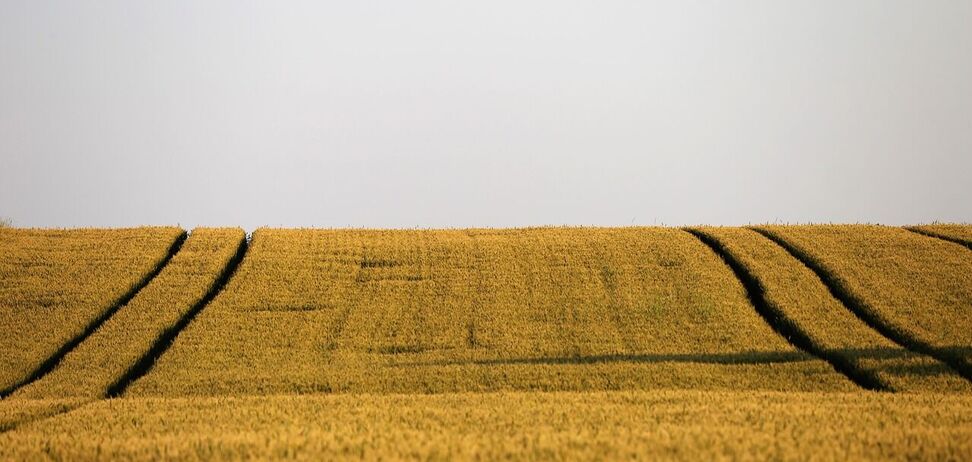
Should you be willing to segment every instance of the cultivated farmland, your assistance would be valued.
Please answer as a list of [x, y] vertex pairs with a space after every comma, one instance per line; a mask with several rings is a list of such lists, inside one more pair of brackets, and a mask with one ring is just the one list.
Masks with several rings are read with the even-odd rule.
[[768, 459], [773, 460], [968, 460], [972, 450], [972, 397], [965, 395], [893, 395], [870, 393], [804, 393], [659, 390], [614, 392], [515, 392], [414, 395], [326, 395], [119, 399], [100, 402], [0, 435], [0, 459], [103, 459], [156, 460], [160, 458], [207, 460], [214, 458], [264, 460], [268, 459], [467, 460], [535, 459], [627, 460], [632, 458], [674, 460]]
[[899, 228], [880, 226], [857, 225], [853, 226], [818, 226], [764, 227], [763, 231], [828, 276], [835, 287], [846, 298], [845, 303], [884, 335], [910, 347], [946, 362], [968, 379], [972, 379], [972, 271], [972, 252], [952, 243]]
[[690, 234], [674, 229], [547, 229], [503, 231], [371, 231], [261, 230], [254, 234], [248, 256], [226, 290], [181, 334], [149, 375], [131, 386], [132, 396], [166, 396], [321, 392], [417, 393], [500, 390], [588, 390], [672, 388], [808, 390], [851, 390], [855, 386], [822, 361], [795, 348], [770, 328], [750, 306], [743, 287], [717, 256]]
[[0, 355], [9, 394], [0, 401], [0, 459], [386, 459], [782, 459], [969, 460], [972, 454], [972, 381], [967, 370], [972, 346], [972, 250], [961, 243], [968, 226], [931, 225], [912, 228], [831, 225], [740, 228], [549, 228], [440, 230], [377, 230], [259, 229], [246, 239], [240, 229], [198, 228], [187, 235], [177, 227], [118, 230], [0, 230]]
[[881, 335], [840, 303], [816, 275], [776, 243], [752, 230], [737, 228], [701, 228], [701, 232], [712, 239], [728, 253], [730, 258], [738, 260], [762, 287], [763, 296], [771, 307], [774, 323], [787, 326], [792, 339], [801, 336], [806, 337], [806, 347], [843, 369], [863, 386], [879, 390], [918, 391], [972, 391], [972, 384], [942, 362], [923, 354], [913, 352]]
[[963, 245], [972, 249], [972, 225], [946, 224], [937, 224], [933, 225], [925, 225], [910, 227], [911, 230], [931, 236], [947, 240]]
[[108, 314], [133, 293], [169, 256], [169, 252], [181, 243], [184, 232], [177, 228], [152, 228], [105, 230], [27, 230], [4, 228], [0, 230], [0, 321], [4, 334], [0, 338], [0, 395], [6, 395], [38, 375], [41, 370], [51, 365], [49, 359], [58, 357], [65, 347], [89, 331], [103, 315]]
[[0, 401], [0, 433], [8, 431], [19, 426], [28, 424], [33, 421], [60, 414], [74, 409], [91, 401], [83, 398], [72, 398], [68, 399], [47, 399], [39, 400], [7, 399]]
[[196, 229], [180, 250], [157, 276], [128, 303], [122, 307], [93, 334], [65, 356], [53, 370], [42, 378], [18, 390], [15, 396], [36, 399], [78, 397], [101, 398], [112, 392], [119, 392], [126, 375], [136, 373], [141, 361], [150, 355], [152, 347], [168, 329], [178, 324], [205, 296], [242, 245], [245, 236], [241, 229]]

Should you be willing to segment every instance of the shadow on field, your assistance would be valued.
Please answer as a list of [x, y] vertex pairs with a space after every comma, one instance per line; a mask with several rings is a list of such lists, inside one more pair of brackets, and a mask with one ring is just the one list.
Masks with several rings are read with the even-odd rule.
[[622, 362], [645, 363], [662, 363], [673, 362], [684, 363], [739, 364], [785, 363], [815, 360], [812, 356], [800, 351], [766, 351], [762, 352], [683, 354], [676, 353], [660, 354], [622, 354], [560, 357], [481, 359], [455, 363], [482, 365], [546, 364], [552, 365], [563, 364], [588, 364]]
[[[404, 362], [395, 364], [402, 367], [419, 366], [468, 365], [576, 365], [607, 363], [687, 363], [741, 365], [788, 363], [815, 360], [819, 359], [803, 351], [747, 351], [731, 353], [673, 353], [651, 354], [621, 354], [519, 358], [499, 358], [410, 362]], [[922, 356], [903, 348], [887, 347], [885, 348], [857, 348], [829, 349], [829, 353], [855, 360], [887, 360], [913, 358]], [[912, 365], [878, 366], [878, 369], [886, 370], [901, 374], [930, 375], [949, 373], [949, 371], [940, 367], [935, 362], [926, 365], [920, 364]], [[955, 347], [965, 351], [972, 351], [970, 347]]]

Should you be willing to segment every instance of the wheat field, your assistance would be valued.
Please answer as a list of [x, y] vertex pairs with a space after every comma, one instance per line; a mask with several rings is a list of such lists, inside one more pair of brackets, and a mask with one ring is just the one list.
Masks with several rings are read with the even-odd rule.
[[947, 240], [972, 248], [972, 225], [946, 224], [934, 224], [932, 225], [925, 225], [910, 227], [908, 228], [912, 230], [927, 235]]
[[180, 335], [152, 372], [132, 385], [131, 396], [166, 396], [323, 392], [413, 393], [506, 390], [589, 390], [671, 388], [751, 388], [783, 390], [849, 390], [854, 387], [820, 360], [801, 352], [772, 331], [749, 306], [744, 289], [718, 257], [689, 234], [673, 229], [537, 229], [508, 231], [330, 231], [257, 230], [247, 258], [224, 292]]
[[968, 225], [879, 226], [873, 225], [665, 228], [543, 228], [425, 230], [259, 229], [249, 236], [234, 228], [91, 230], [0, 230], [0, 377], [6, 390], [0, 404], [0, 460], [421, 459], [776, 459], [967, 460], [972, 458], [972, 333], [972, 251], [960, 241], [972, 234]]
[[513, 459], [542, 460], [723, 460], [727, 459], [818, 460], [967, 460], [972, 450], [972, 399], [968, 394], [906, 394], [737, 391], [659, 390], [651, 391], [539, 392], [349, 395], [289, 395], [189, 398], [126, 398], [97, 402], [0, 436], [0, 459], [22, 460], [49, 458], [57, 460], [102, 459], [257, 460], [280, 459], [315, 460], [353, 459], [376, 460], [484, 460]]
[[166, 259], [169, 251], [178, 243], [184, 232], [177, 228], [152, 228], [105, 230], [24, 230], [12, 228], [0, 228], [0, 322], [5, 333], [0, 338], [0, 393], [4, 396], [17, 386], [29, 380], [64, 346], [80, 335], [102, 315], [116, 306]]
[[738, 259], [762, 284], [766, 301], [775, 307], [780, 323], [787, 323], [806, 336], [809, 344], [820, 355], [832, 357], [832, 362], [841, 364], [865, 386], [869, 384], [879, 390], [910, 391], [972, 391], [972, 384], [942, 362], [924, 354], [913, 352], [883, 336], [843, 306], [816, 275], [782, 247], [753, 230], [738, 228], [704, 228], [700, 230], [719, 242], [733, 258]]
[[968, 258], [968, 251], [953, 243], [895, 227], [868, 225], [841, 226], [764, 227], [765, 232], [789, 243], [793, 250], [830, 275], [837, 290], [846, 294], [848, 307], [857, 311], [888, 336], [947, 363], [968, 379], [972, 379], [972, 314], [972, 259]]
[[245, 236], [241, 229], [196, 229], [168, 265], [142, 290], [89, 337], [70, 352], [45, 376], [15, 392], [13, 396], [36, 399], [83, 397], [88, 398], [101, 398], [111, 393], [111, 389], [152, 347], [165, 330], [177, 324], [193, 306], [202, 300], [221, 272], [235, 254]]

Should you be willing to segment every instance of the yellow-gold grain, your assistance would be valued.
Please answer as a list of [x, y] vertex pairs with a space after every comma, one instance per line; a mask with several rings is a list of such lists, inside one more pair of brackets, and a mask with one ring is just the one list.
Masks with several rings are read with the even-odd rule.
[[922, 225], [911, 227], [911, 229], [936, 237], [947, 239], [964, 245], [968, 247], [972, 248], [972, 225], [966, 224], [932, 224], [930, 225]]
[[808, 268], [784, 249], [769, 239], [750, 229], [727, 227], [702, 227], [700, 231], [716, 239], [759, 280], [765, 290], [764, 297], [786, 318], [781, 322], [791, 322], [804, 332], [818, 347], [841, 357], [853, 368], [876, 377], [880, 385], [896, 391], [971, 392], [972, 384], [943, 363], [928, 356], [910, 350], [875, 331], [831, 294], [824, 282]]
[[111, 460], [542, 460], [965, 460], [972, 458], [972, 399], [969, 395], [729, 391], [656, 390], [613, 392], [518, 392], [417, 395], [327, 395], [178, 398], [127, 398], [97, 402], [0, 435], [0, 459]]
[[261, 229], [255, 232], [246, 258], [223, 292], [181, 334], [148, 375], [132, 385], [130, 396], [224, 395], [321, 392], [428, 393], [454, 391], [519, 390], [586, 390], [674, 388], [803, 390], [850, 390], [856, 387], [826, 363], [797, 349], [776, 333], [753, 310], [739, 281], [716, 254], [684, 230], [660, 228], [538, 228], [506, 230], [295, 230]]
[[915, 349], [926, 349], [968, 373], [972, 352], [972, 252], [956, 244], [895, 227], [872, 225], [818, 225], [814, 226], [768, 226], [761, 228], [792, 245], [818, 265], [869, 315], [892, 332], [913, 343]]
[[0, 434], [10, 431], [24, 425], [75, 409], [91, 401], [90, 399], [78, 398], [64, 398], [60, 399], [6, 399], [0, 400]]
[[[110, 315], [36, 379], [0, 401], [0, 460], [756, 460], [972, 460], [972, 383], [955, 365], [934, 358], [971, 352], [972, 250], [929, 234], [958, 240], [964, 228], [934, 225], [911, 229], [880, 226], [815, 225], [744, 228], [553, 228], [421, 230], [259, 229], [246, 242], [242, 229], [198, 228], [180, 246], [180, 228], [57, 231], [0, 229], [0, 378], [14, 383], [111, 306]], [[891, 392], [864, 391], [859, 373], [874, 376]], [[114, 302], [139, 281], [148, 282], [123, 307]], [[899, 331], [912, 343], [895, 343]]]
[[0, 325], [4, 329], [0, 339], [0, 390], [11, 388], [25, 380], [68, 341], [82, 333], [86, 327], [140, 281], [151, 273], [166, 256], [170, 248], [184, 231], [174, 227], [146, 227], [129, 229], [94, 229], [52, 230], [0, 228]]
[[240, 229], [198, 228], [194, 230], [178, 252], [159, 274], [128, 303], [120, 309], [93, 334], [70, 353], [47, 375], [19, 390], [13, 397], [43, 399], [77, 397], [100, 398], [144, 355], [148, 352], [165, 330], [173, 326], [206, 295], [235, 254], [246, 234]]

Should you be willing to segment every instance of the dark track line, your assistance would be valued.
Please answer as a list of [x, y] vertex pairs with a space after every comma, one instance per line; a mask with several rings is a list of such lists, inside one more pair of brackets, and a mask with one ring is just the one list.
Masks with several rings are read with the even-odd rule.
[[97, 401], [98, 400], [94, 400], [74, 405], [69, 405], [64, 408], [49, 414], [31, 416], [22, 420], [13, 423], [4, 427], [0, 427], [0, 435], [17, 430], [19, 428], [25, 425], [52, 418], [72, 412]]
[[965, 379], [972, 381], [972, 368], [963, 358], [954, 356], [927, 343], [889, 322], [876, 313], [867, 303], [857, 297], [835, 277], [809, 255], [773, 232], [765, 229], [753, 227], [752, 229], [766, 237], [781, 247], [815, 273], [824, 283], [832, 295], [854, 314], [870, 327], [882, 335], [901, 346], [916, 353], [929, 356], [947, 365]]
[[168, 349], [177, 337], [189, 324], [223, 289], [236, 272], [245, 255], [248, 248], [248, 241], [245, 235], [241, 240], [236, 253], [227, 264], [220, 275], [214, 282], [205, 296], [186, 312], [180, 320], [162, 332], [147, 352], [138, 360], [115, 382], [107, 389], [105, 396], [109, 398], [121, 396], [131, 384], [149, 372], [156, 362]]
[[892, 388], [871, 371], [863, 370], [845, 357], [821, 347], [796, 323], [786, 316], [784, 312], [765, 298], [765, 288], [760, 280], [735, 258], [725, 245], [716, 238], [698, 229], [682, 228], [687, 232], [693, 235], [717, 254], [730, 268], [745, 288], [749, 299], [757, 312], [772, 329], [794, 346], [829, 363], [837, 371], [862, 388], [875, 391], [892, 391]]
[[21, 388], [34, 382], [50, 372], [62, 361], [64, 357], [85, 340], [99, 328], [120, 309], [127, 304], [160, 273], [181, 248], [187, 237], [187, 233], [183, 231], [173, 242], [164, 257], [149, 274], [135, 284], [109, 307], [88, 324], [82, 332], [68, 341], [36, 368], [28, 377], [0, 392], [0, 398], [4, 398], [12, 394]]
[[907, 226], [902, 228], [908, 231], [927, 237], [941, 240], [960, 245], [969, 249], [972, 250], [972, 242], [967, 241], [965, 240], [944, 235], [934, 232], [920, 229], [916, 227]]

